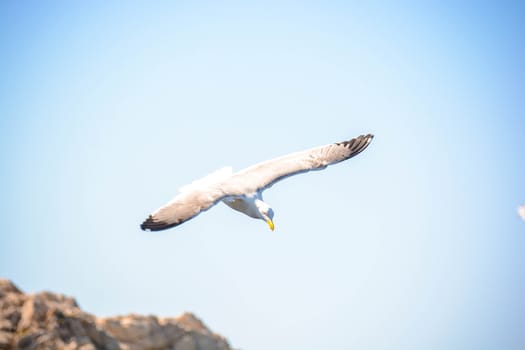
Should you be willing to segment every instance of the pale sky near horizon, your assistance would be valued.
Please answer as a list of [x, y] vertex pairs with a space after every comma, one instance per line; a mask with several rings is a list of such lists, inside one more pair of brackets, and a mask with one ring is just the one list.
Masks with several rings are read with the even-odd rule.
[[[0, 237], [0, 276], [11, 279], [26, 292], [49, 290], [74, 296], [84, 310], [101, 316], [131, 313], [175, 316], [186, 310], [193, 312], [215, 331], [226, 336], [234, 348], [257, 350], [363, 349], [380, 350], [440, 349], [517, 350], [525, 346], [525, 227], [516, 210], [525, 200], [525, 45], [525, 6], [518, 2], [421, 2], [263, 1], [149, 1], [6, 1], [0, 2], [0, 217], [3, 227]], [[172, 198], [179, 187], [225, 165], [239, 169], [276, 156], [365, 134], [376, 134], [371, 146], [356, 158], [321, 171], [286, 179], [265, 193], [265, 200], [275, 209], [275, 233], [263, 223], [219, 205], [175, 229], [157, 233], [142, 232], [138, 226], [149, 213]]]

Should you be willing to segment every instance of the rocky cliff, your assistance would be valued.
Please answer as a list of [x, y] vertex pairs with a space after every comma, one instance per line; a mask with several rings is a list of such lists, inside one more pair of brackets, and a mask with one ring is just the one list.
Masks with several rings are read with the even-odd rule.
[[74, 299], [60, 294], [45, 292], [29, 295], [22, 292], [12, 282], [0, 278], [0, 350], [9, 349], [39, 350], [44, 349], [71, 349], [92, 350], [96, 349], [149, 350], [165, 349], [178, 350], [231, 350], [226, 338], [212, 332], [193, 314], [187, 313], [175, 318], [160, 318], [153, 316], [130, 315], [105, 318], [98, 318], [81, 310]]

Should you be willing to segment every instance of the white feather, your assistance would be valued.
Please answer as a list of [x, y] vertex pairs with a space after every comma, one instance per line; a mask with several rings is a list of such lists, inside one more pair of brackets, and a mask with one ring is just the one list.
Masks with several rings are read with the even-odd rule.
[[210, 186], [221, 182], [227, 179], [232, 175], [233, 171], [232, 167], [227, 166], [219, 169], [209, 174], [202, 178], [193, 181], [189, 184], [183, 186], [179, 188], [179, 192], [182, 193], [193, 191], [197, 188], [205, 188]]

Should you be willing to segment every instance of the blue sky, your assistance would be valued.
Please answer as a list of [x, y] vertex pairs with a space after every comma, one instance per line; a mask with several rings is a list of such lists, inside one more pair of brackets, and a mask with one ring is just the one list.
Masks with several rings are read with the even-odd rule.
[[[29, 292], [52, 290], [75, 296], [84, 309], [101, 316], [137, 312], [170, 316], [192, 310], [216, 331], [226, 335], [234, 347], [245, 349], [522, 349], [524, 345], [525, 299], [525, 226], [515, 211], [524, 202], [525, 92], [525, 7], [518, 2], [345, 2], [340, 1], [190, 2], [107, 2], [3, 1], [0, 5], [0, 190], [1, 196], [0, 274]], [[251, 219], [220, 205], [175, 229], [159, 233], [143, 233], [138, 226], [149, 213], [173, 197], [179, 187], [227, 164], [237, 169], [290, 152], [342, 140], [370, 132], [376, 136], [370, 147], [358, 157], [322, 171], [286, 179], [267, 192], [264, 199], [274, 208], [276, 231], [271, 233], [264, 222]]]

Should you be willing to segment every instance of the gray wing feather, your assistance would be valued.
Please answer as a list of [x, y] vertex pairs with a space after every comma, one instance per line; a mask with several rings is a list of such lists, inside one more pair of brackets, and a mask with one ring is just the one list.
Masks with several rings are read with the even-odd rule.
[[213, 206], [226, 195], [220, 189], [212, 187], [182, 192], [171, 201], [151, 214], [141, 225], [142, 230], [158, 231], [177, 226], [205, 211]]
[[325, 168], [329, 165], [335, 164], [353, 157], [363, 151], [369, 145], [374, 135], [368, 134], [359, 136], [350, 140], [331, 144], [314, 148], [304, 151], [294, 153], [281, 157], [263, 162], [242, 170], [234, 175], [226, 181], [223, 187], [228, 194], [235, 195], [239, 195], [243, 193], [251, 193], [265, 189], [279, 181], [290, 176], [314, 170], [320, 170]]

